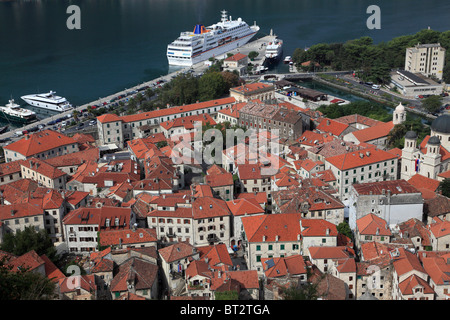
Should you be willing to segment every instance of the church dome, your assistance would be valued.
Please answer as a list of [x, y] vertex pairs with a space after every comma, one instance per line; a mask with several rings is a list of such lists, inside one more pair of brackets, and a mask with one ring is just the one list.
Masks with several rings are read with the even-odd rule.
[[406, 111], [405, 110], [405, 108], [402, 104], [401, 102], [396, 108], [395, 111], [400, 112]]
[[427, 144], [434, 145], [439, 145], [440, 143], [440, 141], [438, 137], [437, 136], [434, 136], [430, 137], [427, 143]]
[[417, 135], [416, 132], [412, 131], [408, 131], [405, 136], [405, 138], [410, 139], [417, 139]]
[[432, 122], [431, 129], [436, 132], [447, 134], [450, 133], [450, 115], [446, 114], [438, 117]]

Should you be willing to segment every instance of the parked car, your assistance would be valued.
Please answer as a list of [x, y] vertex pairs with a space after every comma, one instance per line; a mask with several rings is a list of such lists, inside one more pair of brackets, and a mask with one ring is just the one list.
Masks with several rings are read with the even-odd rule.
[[98, 122], [95, 120], [91, 120], [89, 123], [89, 125], [94, 125]]
[[377, 90], [379, 90], [381, 86], [379, 85], [374, 85], [376, 84], [372, 85], [372, 89]]

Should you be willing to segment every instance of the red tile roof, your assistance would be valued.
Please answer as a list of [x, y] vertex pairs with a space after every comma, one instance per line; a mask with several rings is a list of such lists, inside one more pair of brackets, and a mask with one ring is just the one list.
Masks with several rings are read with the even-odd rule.
[[390, 259], [390, 254], [388, 253], [394, 249], [390, 248], [386, 245], [378, 242], [373, 241], [371, 242], [367, 242], [361, 243], [360, 248], [361, 253], [363, 258], [364, 258], [364, 261], [368, 261], [382, 258], [386, 258]]
[[207, 262], [212, 268], [220, 266], [228, 266], [233, 267], [233, 262], [228, 252], [227, 246], [224, 244], [216, 244], [218, 245], [213, 245], [201, 247], [196, 248], [200, 255], [199, 259], [207, 261]]
[[231, 97], [226, 97], [228, 98], [224, 98], [191, 104], [182, 106], [178, 106], [166, 108], [131, 115], [122, 116], [121, 120], [125, 122], [133, 122], [138, 121], [155, 118], [166, 117], [175, 114], [179, 114], [198, 110], [212, 107], [235, 103], [235, 98]]
[[5, 205], [0, 205], [0, 221], [5, 220], [25, 217], [29, 217], [42, 215], [43, 217], [44, 212], [42, 207], [38, 205], [34, 204], [26, 203], [15, 203], [17, 204]]
[[74, 292], [81, 288], [81, 289], [92, 294], [95, 294], [97, 287], [95, 283], [95, 275], [82, 275], [78, 276], [73, 276], [64, 278], [59, 280], [60, 293], [67, 293]]
[[415, 175], [411, 177], [408, 181], [409, 183], [417, 188], [424, 188], [428, 189], [432, 191], [436, 191], [439, 186], [440, 182], [437, 180], [431, 179], [419, 174], [415, 174]]
[[266, 212], [265, 211], [257, 201], [255, 198], [251, 198], [247, 199], [243, 198], [242, 199], [238, 199], [227, 201], [227, 205], [234, 217], [239, 216], [240, 216], [256, 214], [263, 214]]
[[324, 118], [317, 127], [317, 130], [321, 132], [325, 132], [333, 134], [333, 135], [338, 137], [350, 126], [348, 125], [332, 119], [326, 118]]
[[157, 242], [156, 230], [152, 229], [144, 228], [138, 228], [134, 230], [133, 229], [115, 230], [106, 230], [100, 232], [100, 244], [103, 246], [112, 246], [121, 244], [124, 245], [139, 244], [151, 242]]
[[238, 103], [234, 104], [229, 107], [223, 109], [218, 112], [226, 115], [230, 117], [233, 117], [237, 119], [239, 118], [239, 113], [240, 109], [246, 105], [246, 102], [242, 102], [244, 103]]
[[299, 241], [299, 237], [301, 232], [299, 222], [301, 215], [293, 213], [283, 214], [262, 215], [242, 217], [241, 219], [247, 238], [249, 242], [263, 242], [263, 238], [268, 242], [275, 242], [278, 235], [278, 241], [283, 242]]
[[53, 180], [61, 177], [67, 175], [65, 172], [59, 169], [55, 166], [51, 165], [45, 161], [35, 158], [30, 158], [21, 162], [21, 166], [25, 167]]
[[372, 235], [387, 236], [391, 236], [392, 234], [390, 230], [387, 226], [387, 222], [383, 219], [371, 213], [369, 213], [356, 221], [357, 227], [360, 235]]
[[237, 199], [246, 199], [255, 198], [256, 200], [260, 205], [264, 203], [264, 204], [267, 203], [267, 193], [265, 192], [245, 192], [237, 195]]
[[[439, 152], [441, 156], [441, 162], [450, 158], [450, 152], [447, 150], [441, 145], [440, 146]], [[419, 148], [423, 155], [427, 153], [427, 149], [426, 146], [428, 142], [428, 141], [431, 136], [427, 135], [422, 141], [419, 147]]]
[[350, 169], [369, 165], [385, 161], [397, 159], [397, 156], [382, 150], [372, 147], [364, 150], [351, 152], [327, 158], [326, 161], [328, 162], [340, 170], [346, 170]]
[[151, 290], [157, 280], [158, 272], [158, 266], [148, 261], [138, 258], [134, 257], [119, 265], [118, 272], [114, 277], [110, 284], [111, 292], [127, 292], [130, 281], [134, 287], [137, 291], [142, 290]]
[[0, 164], [0, 176], [4, 176], [9, 175], [15, 173], [20, 173], [21, 171], [21, 167], [20, 165], [21, 161], [19, 160], [15, 160], [17, 161], [8, 162]]
[[169, 246], [162, 248], [158, 250], [159, 254], [163, 260], [167, 263], [170, 263], [193, 256], [193, 255], [197, 254], [197, 252], [195, 248], [191, 245], [187, 243], [183, 242], [179, 242]]
[[33, 250], [30, 251], [20, 256], [13, 258], [8, 261], [8, 266], [12, 267], [11, 271], [16, 272], [20, 270], [27, 269], [30, 271], [32, 271], [36, 269], [45, 264], [45, 261]]
[[301, 224], [302, 230], [301, 232], [303, 237], [309, 237], [328, 236], [337, 237], [338, 233], [336, 225], [323, 219], [301, 219]]
[[74, 210], [70, 212], [64, 217], [63, 222], [66, 225], [95, 225], [106, 228], [106, 220], [109, 219], [110, 223], [110, 228], [116, 228], [115, 224], [116, 218], [120, 219], [119, 220], [119, 225], [117, 228], [124, 228], [128, 229], [130, 225], [131, 212], [131, 208], [114, 207], [104, 206], [100, 208], [79, 208]]
[[97, 117], [97, 119], [100, 123], [104, 123], [113, 122], [121, 121], [121, 118], [115, 114], [104, 114], [102, 115]]
[[422, 286], [424, 290], [423, 291], [424, 294], [434, 294], [434, 291], [428, 283], [424, 280], [415, 274], [413, 274], [398, 284], [398, 286], [403, 295], [413, 295], [414, 293], [414, 289], [418, 286]]
[[299, 142], [302, 145], [310, 146], [314, 146], [328, 142], [333, 140], [336, 139], [334, 136], [327, 133], [319, 133], [319, 132], [307, 130], [303, 132], [302, 136], [295, 141]]
[[248, 56], [241, 53], [237, 53], [231, 56], [226, 58], [225, 61], [238, 61], [243, 59], [247, 57]]
[[445, 220], [437, 222], [433, 223], [432, 223], [428, 225], [428, 228], [435, 238], [441, 238], [450, 235], [450, 221], [446, 220]]
[[58, 283], [60, 279], [62, 279], [66, 277], [62, 271], [56, 267], [54, 263], [45, 255], [41, 255], [40, 258], [44, 261], [45, 265], [45, 271], [47, 278], [54, 282]]
[[193, 218], [196, 219], [202, 219], [216, 217], [230, 216], [230, 211], [225, 201], [223, 200], [211, 197], [201, 197], [203, 198], [198, 198], [194, 200], [192, 204]]
[[418, 189], [404, 179], [398, 180], [392, 180], [375, 182], [355, 184], [354, 183], [353, 187], [359, 195], [380, 195], [384, 192], [387, 194], [389, 190], [392, 195], [397, 194], [416, 193], [420, 193]]
[[425, 271], [422, 266], [417, 256], [414, 254], [403, 248], [398, 248], [399, 256], [394, 260], [393, 265], [396, 272], [398, 276], [400, 276], [406, 273], [414, 270], [425, 273]]
[[265, 276], [268, 278], [272, 278], [283, 277], [289, 275], [306, 275], [307, 271], [305, 261], [301, 255], [293, 255], [286, 257], [261, 258], [261, 263], [263, 264]]
[[45, 130], [27, 135], [23, 138], [4, 147], [4, 149], [19, 153], [24, 156], [29, 157], [53, 149], [69, 145], [78, 144], [75, 140], [63, 134], [50, 130]]
[[426, 272], [431, 278], [436, 285], [442, 285], [450, 283], [450, 265], [447, 260], [450, 259], [450, 254], [447, 254], [440, 257], [424, 257], [422, 260], [423, 266]]
[[383, 123], [364, 129], [359, 130], [352, 132], [353, 136], [360, 142], [367, 142], [381, 138], [386, 137], [393, 128], [394, 126], [393, 121], [388, 121], [390, 122]]
[[352, 114], [354, 115], [343, 116], [335, 119], [335, 121], [337, 121], [348, 125], [357, 124], [361, 124], [366, 126], [371, 127], [381, 124], [383, 124], [383, 122], [367, 117], [357, 114]]
[[100, 157], [99, 150], [98, 148], [89, 148], [91, 149], [86, 149], [78, 152], [72, 153], [67, 154], [44, 160], [46, 162], [54, 167], [58, 167], [71, 166], [80, 165], [87, 161], [98, 161]]
[[176, 118], [172, 120], [163, 122], [160, 123], [160, 126], [166, 130], [170, 130], [170, 129], [179, 127], [183, 127], [187, 130], [192, 130], [195, 128], [194, 126], [196, 122], [200, 122], [202, 126], [207, 124], [208, 123], [213, 126], [217, 124], [216, 123], [212, 117], [208, 114], [201, 114], [199, 115], [195, 115], [184, 117]]
[[254, 83], [244, 84], [240, 86], [236, 87], [230, 88], [230, 91], [235, 91], [240, 93], [244, 93], [256, 91], [262, 89], [270, 88], [274, 86], [272, 85], [267, 84], [259, 82], [258, 83]]

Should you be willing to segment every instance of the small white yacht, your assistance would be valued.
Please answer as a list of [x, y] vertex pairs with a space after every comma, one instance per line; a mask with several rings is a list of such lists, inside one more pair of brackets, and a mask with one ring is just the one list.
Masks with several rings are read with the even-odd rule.
[[273, 35], [273, 31], [271, 30], [270, 34], [273, 38], [272, 39], [267, 46], [265, 52], [265, 57], [268, 59], [273, 60], [277, 60], [281, 58], [282, 53], [283, 41], [280, 39], [276, 37], [278, 36]]
[[57, 96], [55, 91], [51, 91], [47, 93], [37, 94], [32, 94], [21, 97], [25, 102], [32, 106], [59, 112], [63, 112], [72, 109], [72, 105], [63, 97]]
[[25, 124], [37, 120], [36, 115], [34, 111], [23, 108], [21, 108], [19, 104], [15, 103], [13, 99], [11, 99], [8, 104], [4, 106], [0, 106], [0, 118], [2, 118], [12, 122], [22, 123]]

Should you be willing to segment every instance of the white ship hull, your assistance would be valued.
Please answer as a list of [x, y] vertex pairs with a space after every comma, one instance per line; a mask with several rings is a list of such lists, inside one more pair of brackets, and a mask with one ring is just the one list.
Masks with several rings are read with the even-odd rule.
[[72, 109], [71, 105], [65, 98], [54, 96], [54, 91], [47, 94], [35, 94], [23, 96], [20, 98], [31, 106], [58, 112], [64, 112]]
[[193, 65], [209, 59], [213, 57], [217, 57], [230, 51], [240, 47], [246, 44], [255, 36], [256, 32], [255, 32], [246, 36], [223, 45], [214, 48], [194, 56], [189, 59], [178, 58], [172, 57], [168, 57], [169, 65], [178, 66], [184, 66], [189, 67]]
[[266, 48], [265, 57], [270, 60], [277, 60], [281, 58], [283, 49], [282, 48], [283, 44], [282, 40], [278, 39], [274, 39], [273, 41], [269, 43], [269, 44]]
[[167, 46], [167, 58], [170, 66], [179, 66], [188, 67], [214, 57], [219, 57], [230, 51], [245, 45], [260, 29], [257, 25], [250, 26], [240, 18], [234, 20], [226, 15], [226, 11], [222, 11], [222, 17], [220, 22], [206, 27], [200, 23], [196, 25], [193, 32], [181, 32], [179, 37]]

